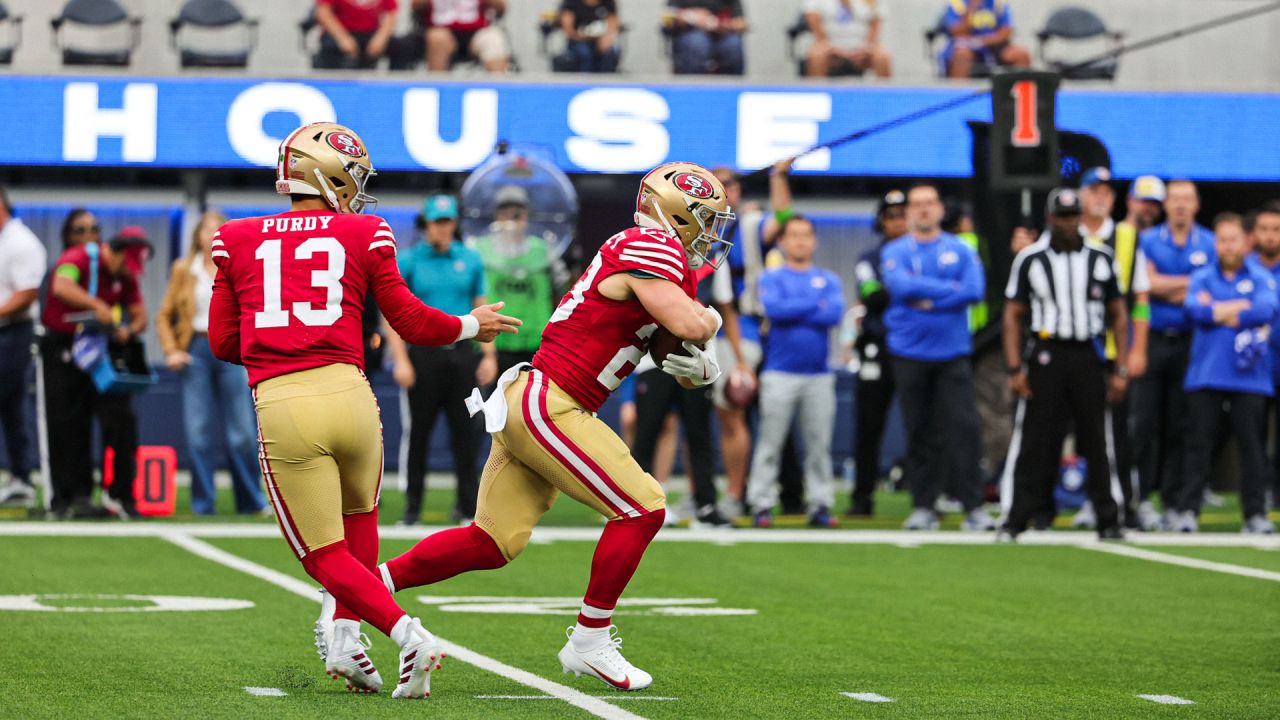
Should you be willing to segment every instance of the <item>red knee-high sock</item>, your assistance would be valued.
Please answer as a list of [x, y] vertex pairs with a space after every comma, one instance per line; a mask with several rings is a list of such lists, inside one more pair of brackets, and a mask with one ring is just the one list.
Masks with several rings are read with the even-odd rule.
[[[349, 551], [355, 559], [377, 577], [378, 573], [377, 569], [379, 549], [379, 538], [377, 526], [377, 507], [368, 512], [343, 516], [344, 534]], [[334, 620], [346, 619], [360, 621], [360, 616], [339, 602], [333, 615]]]
[[638, 517], [615, 520], [607, 523], [594, 553], [590, 578], [582, 609], [578, 617], [578, 624], [591, 628], [601, 628], [610, 626], [612, 613], [621, 595], [632, 578], [647, 547], [663, 525], [666, 510], [661, 508]]
[[386, 565], [397, 591], [432, 584], [468, 571], [494, 569], [504, 566], [507, 562], [502, 552], [488, 533], [474, 523], [466, 527], [451, 529], [435, 533], [425, 538], [404, 554], [388, 561]]
[[301, 560], [306, 572], [336, 598], [338, 603], [351, 609], [361, 619], [370, 623], [380, 631], [388, 635], [398, 620], [406, 614], [395, 601], [380, 579], [354, 557], [348, 548], [347, 542], [343, 540], [308, 554]]

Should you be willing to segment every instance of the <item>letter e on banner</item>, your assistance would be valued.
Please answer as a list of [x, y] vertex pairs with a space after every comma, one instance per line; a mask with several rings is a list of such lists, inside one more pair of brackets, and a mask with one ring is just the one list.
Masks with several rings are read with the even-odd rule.
[[[790, 157], [817, 144], [819, 140], [819, 123], [831, 120], [832, 101], [830, 93], [744, 92], [738, 98], [737, 166], [748, 168], [766, 167], [786, 157]], [[799, 158], [794, 167], [798, 170], [825, 171], [830, 169], [830, 151], [824, 148]]]

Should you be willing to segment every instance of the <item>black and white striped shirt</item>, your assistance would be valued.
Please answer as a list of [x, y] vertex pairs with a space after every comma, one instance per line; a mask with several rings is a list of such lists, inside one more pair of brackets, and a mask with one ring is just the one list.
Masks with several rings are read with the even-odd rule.
[[1014, 259], [1006, 292], [1008, 299], [1028, 304], [1031, 310], [1030, 329], [1034, 336], [1044, 339], [1087, 341], [1102, 337], [1106, 331], [1106, 303], [1120, 297], [1112, 251], [1107, 246], [1087, 240], [1079, 251], [1061, 253], [1052, 249], [1047, 232], [1035, 243], [1021, 251]]

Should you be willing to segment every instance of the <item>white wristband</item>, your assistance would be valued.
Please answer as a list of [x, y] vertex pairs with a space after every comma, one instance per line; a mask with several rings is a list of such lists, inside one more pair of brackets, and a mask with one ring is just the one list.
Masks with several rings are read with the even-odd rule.
[[458, 342], [474, 338], [478, 334], [480, 327], [478, 319], [472, 315], [469, 314], [465, 315], [457, 316], [461, 322], [461, 330], [459, 336], [454, 342]]

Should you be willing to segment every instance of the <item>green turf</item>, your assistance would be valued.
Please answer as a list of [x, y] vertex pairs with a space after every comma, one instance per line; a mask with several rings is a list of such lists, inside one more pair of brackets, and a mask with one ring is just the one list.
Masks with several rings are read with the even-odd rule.
[[[1243, 718], [1280, 716], [1280, 587], [1273, 583], [1065, 547], [999, 546], [751, 545], [723, 546], [660, 542], [651, 547], [626, 597], [715, 597], [719, 607], [756, 609], [752, 616], [704, 617], [618, 614], [628, 657], [658, 678], [648, 695], [676, 697], [678, 701], [618, 704], [649, 718], [862, 717], [1082, 718], [1151, 717]], [[402, 717], [408, 712], [439, 717], [587, 717], [560, 701], [480, 700], [475, 695], [530, 695], [538, 692], [456, 661], [434, 678], [433, 697], [423, 706], [349, 695], [324, 676], [309, 644], [317, 604], [156, 539], [5, 538], [0, 543], [0, 594], [52, 593], [193, 595], [252, 600], [257, 607], [237, 611], [149, 613], [22, 613], [0, 610], [0, 664], [19, 669], [0, 716], [22, 718]], [[561, 676], [555, 657], [574, 614], [519, 615], [446, 613], [418, 602], [417, 590], [401, 594], [400, 600], [439, 634], [480, 653], [590, 693], [605, 693], [598, 681]], [[587, 542], [534, 545], [507, 569], [458, 577], [431, 589], [433, 594], [578, 597], [584, 589], [593, 546]], [[298, 577], [305, 577], [282, 540], [211, 539], [220, 548]], [[1137, 693], [1172, 694], [1195, 700], [1195, 707], [1164, 707], [1137, 700]], [[395, 647], [375, 636], [372, 656], [390, 677]], [[872, 706], [840, 696], [841, 691], [880, 693], [898, 701]], [[251, 698], [243, 686], [278, 687], [290, 694], [284, 698]], [[383, 556], [403, 551], [411, 542], [386, 542]]]

